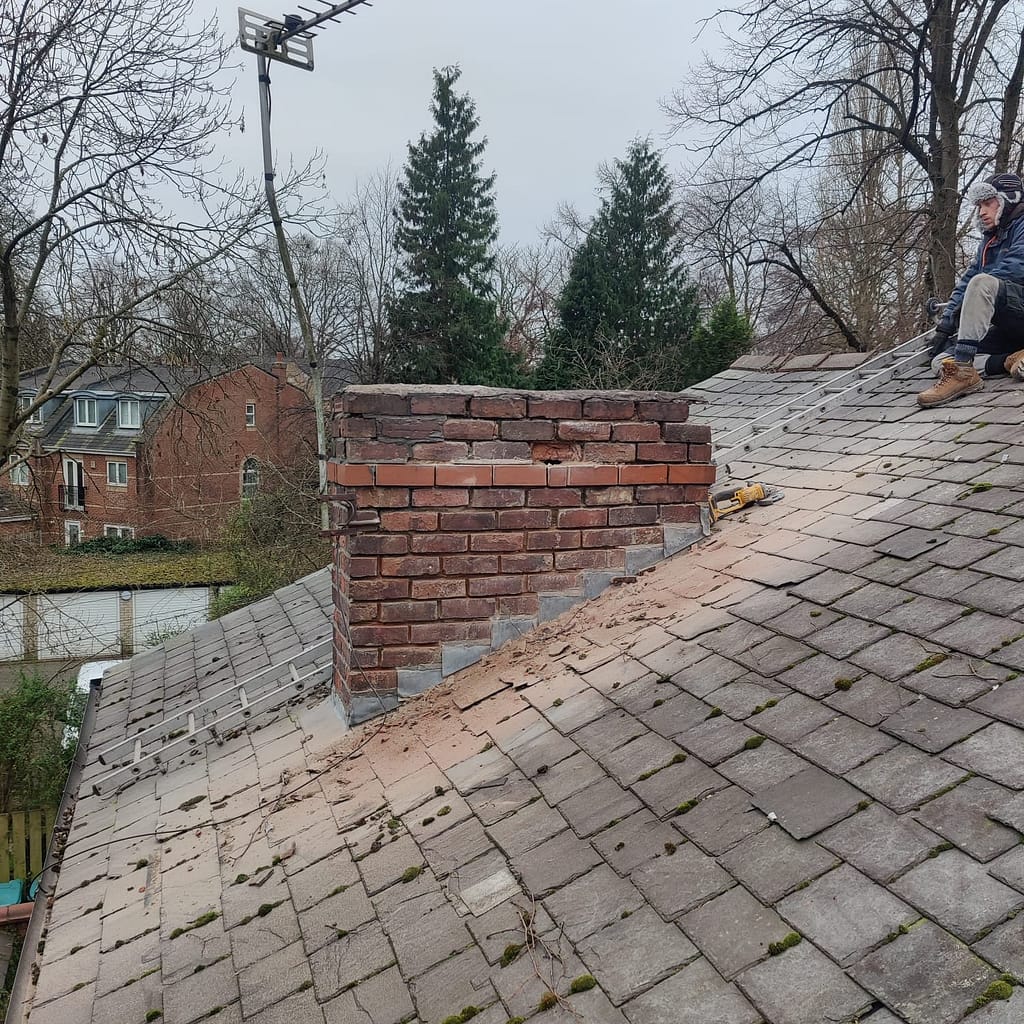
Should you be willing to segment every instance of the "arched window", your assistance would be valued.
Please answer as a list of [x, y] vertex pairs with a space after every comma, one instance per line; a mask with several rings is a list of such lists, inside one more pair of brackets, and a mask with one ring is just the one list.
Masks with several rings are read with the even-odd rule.
[[254, 458], [248, 458], [243, 462], [241, 470], [241, 499], [252, 499], [258, 491], [260, 483], [260, 471], [258, 461]]

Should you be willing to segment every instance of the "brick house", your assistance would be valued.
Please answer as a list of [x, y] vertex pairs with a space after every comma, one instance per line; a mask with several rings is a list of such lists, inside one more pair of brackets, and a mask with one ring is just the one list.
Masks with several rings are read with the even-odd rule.
[[[4, 484], [20, 507], [31, 507], [35, 529], [45, 542], [72, 544], [102, 536], [132, 537], [158, 533], [176, 539], [213, 539], [242, 499], [266, 483], [275, 468], [296, 468], [314, 457], [315, 431], [312, 405], [294, 369], [279, 359], [266, 368], [252, 363], [217, 375], [188, 368], [157, 366], [106, 366], [91, 368], [67, 391], [46, 402], [27, 425], [22, 450], [28, 460], [13, 469]], [[19, 399], [26, 405], [34, 400], [45, 373], [41, 370], [22, 374]], [[26, 522], [4, 528], [4, 533], [26, 533]]]

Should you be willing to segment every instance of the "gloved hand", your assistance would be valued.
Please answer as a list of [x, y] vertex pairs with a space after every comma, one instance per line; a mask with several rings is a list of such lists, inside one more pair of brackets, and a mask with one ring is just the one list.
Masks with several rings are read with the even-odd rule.
[[956, 332], [951, 322], [945, 319], [941, 319], [933, 331], [930, 341], [930, 355], [933, 357], [953, 346]]

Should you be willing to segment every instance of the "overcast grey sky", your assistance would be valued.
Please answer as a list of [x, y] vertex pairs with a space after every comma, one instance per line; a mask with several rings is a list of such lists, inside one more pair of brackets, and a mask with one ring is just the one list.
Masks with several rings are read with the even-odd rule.
[[[316, 67], [313, 73], [275, 63], [272, 69], [275, 149], [282, 167], [289, 157], [302, 164], [318, 147], [328, 156], [327, 183], [334, 199], [343, 204], [356, 185], [390, 160], [397, 170], [405, 162], [406, 144], [430, 126], [431, 68], [457, 63], [464, 69], [460, 86], [474, 98], [487, 144], [485, 168], [497, 173], [496, 191], [503, 242], [533, 242], [560, 202], [567, 200], [589, 215], [595, 208], [597, 164], [623, 154], [633, 137], [649, 134], [662, 146], [668, 124], [658, 105], [680, 81], [712, 37], [697, 39], [697, 20], [715, 7], [690, 0], [525, 0], [500, 4], [489, 0], [378, 0], [333, 24], [327, 23], [314, 43]], [[255, 58], [243, 53], [244, 65], [234, 84], [235, 107], [244, 109], [247, 131], [224, 140], [224, 155], [253, 171], [261, 169]], [[217, 13], [224, 34], [237, 36], [237, 5], [215, 0], [196, 0], [197, 14]], [[247, 0], [246, 6], [274, 19], [297, 10], [285, 0]], [[307, 7], [319, 9], [318, 0], [302, 0]], [[681, 156], [669, 155], [673, 171]]]

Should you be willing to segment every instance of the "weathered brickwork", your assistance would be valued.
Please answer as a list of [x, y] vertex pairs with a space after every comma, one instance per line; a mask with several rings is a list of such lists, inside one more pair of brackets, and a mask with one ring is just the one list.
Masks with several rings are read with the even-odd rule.
[[479, 388], [351, 387], [336, 398], [334, 408], [335, 457], [328, 473], [336, 492], [352, 492], [360, 509], [379, 513], [379, 528], [338, 534], [335, 559], [336, 597], [349, 612], [336, 614], [339, 649], [351, 653], [336, 665], [336, 686], [353, 719], [370, 716], [386, 702], [430, 686], [521, 632], [690, 543], [700, 535], [701, 511], [715, 478], [708, 427], [687, 422], [692, 397], [657, 393], [515, 392]]

